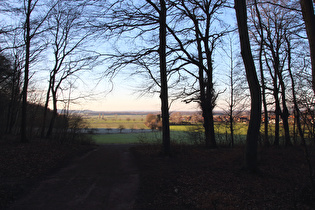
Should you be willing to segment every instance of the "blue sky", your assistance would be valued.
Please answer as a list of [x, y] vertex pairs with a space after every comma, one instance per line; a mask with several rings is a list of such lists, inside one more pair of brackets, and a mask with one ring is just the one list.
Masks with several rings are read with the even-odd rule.
[[[71, 109], [85, 110], [86, 109], [97, 111], [159, 111], [161, 102], [158, 94], [151, 94], [145, 95], [140, 97], [140, 93], [137, 89], [138, 81], [140, 84], [144, 81], [139, 81], [139, 79], [127, 76], [128, 75], [117, 75], [113, 80], [113, 89], [109, 92], [111, 86], [106, 80], [102, 80], [98, 85], [94, 92], [94, 93], [98, 93], [97, 96], [93, 96], [89, 99], [80, 100], [80, 102], [71, 105]], [[171, 104], [170, 111], [195, 111], [199, 108], [196, 103], [186, 104], [180, 101], [177, 101]], [[98, 79], [90, 79], [86, 82], [86, 86], [80, 86], [81, 91], [89, 91], [88, 89], [96, 85]]]
[[[112, 91], [108, 92], [112, 87], [104, 80], [100, 82], [96, 89], [95, 87], [98, 82], [97, 74], [102, 72], [102, 70], [106, 69], [106, 66], [100, 66], [95, 69], [93, 69], [91, 74], [83, 73], [80, 72], [78, 76], [81, 77], [74, 84], [76, 89], [71, 96], [72, 98], [96, 94], [91, 97], [85, 97], [85, 99], [76, 100], [75, 103], [71, 103], [70, 109], [82, 110], [86, 109], [98, 111], [160, 111], [160, 100], [158, 94], [154, 95], [147, 95], [140, 97], [136, 90], [137, 86], [144, 82], [137, 78], [132, 78], [128, 75], [120, 74], [113, 79], [114, 85]], [[53, 60], [50, 53], [47, 57], [41, 67], [36, 69], [36, 75], [33, 77], [37, 79], [35, 82], [34, 87], [40, 89], [39, 92], [42, 92], [41, 100], [45, 99], [45, 92], [47, 89], [47, 82], [49, 77], [47, 69], [52, 69], [48, 60]], [[179, 101], [173, 103], [169, 110], [174, 111], [193, 111], [198, 110], [198, 106], [196, 103], [186, 104]], [[94, 42], [88, 47], [95, 47], [99, 50], [105, 53], [111, 52], [110, 48], [113, 43], [104, 43], [100, 45], [95, 39]], [[133, 45], [127, 40], [121, 40], [123, 46], [125, 46], [129, 51], [132, 46]], [[63, 97], [61, 93], [59, 99], [67, 98], [69, 94], [65, 91]], [[66, 106], [62, 101], [58, 105], [58, 109], [62, 109]], [[221, 74], [219, 79], [221, 79], [223, 70], [218, 69], [217, 73]], [[225, 18], [227, 19], [231, 18], [231, 14], [225, 14]], [[65, 84], [64, 89], [68, 88], [67, 84]], [[140, 42], [136, 44], [144, 44]], [[35, 71], [32, 68], [32, 73]]]

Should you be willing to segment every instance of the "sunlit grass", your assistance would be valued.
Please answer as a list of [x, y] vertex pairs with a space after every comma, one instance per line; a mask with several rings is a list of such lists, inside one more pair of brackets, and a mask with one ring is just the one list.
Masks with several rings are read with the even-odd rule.
[[96, 135], [92, 135], [92, 137], [93, 141], [97, 144], [128, 144], [137, 143], [139, 142], [138, 138], [138, 134], [94, 134]]
[[[97, 144], [125, 144], [146, 143], [161, 143], [162, 141], [162, 132], [156, 131], [152, 132], [140, 133], [132, 133], [104, 134], [92, 134], [91, 137], [93, 141]], [[171, 136], [172, 142], [179, 143], [189, 143], [189, 141], [185, 132], [181, 131], [171, 131]]]
[[121, 126], [122, 126], [127, 129], [147, 129], [147, 128], [144, 123], [145, 121], [145, 115], [103, 115], [101, 116], [97, 116], [89, 117], [85, 119], [88, 124], [90, 128], [117, 128]]
[[[86, 119], [90, 126], [90, 128], [116, 128], [122, 127], [125, 129], [149, 129], [144, 124], [146, 115], [106, 115], [104, 116], [99, 116], [91, 117]], [[98, 144], [117, 144], [140, 143], [161, 143], [162, 139], [161, 132], [155, 131], [154, 132], [138, 133], [99, 134], [92, 135], [93, 140]], [[204, 137], [204, 129], [202, 124], [198, 124], [194, 125], [170, 125], [171, 135], [171, 142], [192, 144], [196, 142], [196, 135], [191, 133], [199, 131], [200, 133], [198, 138], [203, 139]], [[222, 123], [215, 123], [215, 135], [217, 143], [223, 145], [231, 145], [231, 135], [229, 123], [220, 122]], [[244, 144], [246, 139], [248, 124], [244, 123], [234, 123], [234, 144]], [[275, 124], [269, 124], [269, 141], [274, 142], [274, 134]], [[284, 132], [283, 125], [280, 123], [280, 142], [284, 141]], [[261, 134], [264, 135], [264, 127], [261, 123]], [[290, 125], [290, 131], [292, 136], [293, 125]], [[305, 135], [309, 132], [305, 131]]]
[[[162, 133], [158, 131], [153, 132], [137, 133], [128, 133], [106, 134], [98, 134], [92, 135], [93, 141], [98, 144], [123, 144], [146, 143], [162, 143]], [[194, 135], [190, 135], [193, 130], [200, 129], [203, 131], [203, 126], [200, 124], [196, 125], [174, 125], [170, 126], [171, 134], [171, 139], [172, 143], [192, 144], [196, 143], [195, 139], [192, 139]], [[215, 126], [216, 138], [217, 142], [223, 144], [229, 144], [230, 141], [229, 130], [224, 124], [216, 124]], [[243, 124], [237, 125], [236, 123], [235, 128], [235, 136], [236, 141], [240, 142], [244, 142], [244, 135], [246, 135], [247, 128], [247, 124]], [[110, 127], [115, 128], [115, 124], [112, 122], [111, 126], [106, 127], [108, 128]], [[96, 128], [95, 123], [93, 127]], [[126, 124], [123, 125], [126, 126]]]

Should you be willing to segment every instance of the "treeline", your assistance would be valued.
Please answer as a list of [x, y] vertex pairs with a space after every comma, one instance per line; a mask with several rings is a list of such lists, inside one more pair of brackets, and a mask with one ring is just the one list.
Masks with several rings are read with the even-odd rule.
[[[0, 128], [0, 138], [4, 138], [6, 136], [18, 136], [20, 133], [21, 124], [22, 94], [21, 72], [17, 71], [11, 61], [0, 54]], [[52, 138], [61, 142], [72, 140], [79, 131], [80, 129], [85, 127], [82, 118], [76, 115], [68, 115], [67, 113], [57, 114], [53, 128], [53, 132], [51, 136], [47, 136], [47, 132], [52, 118], [54, 114], [52, 110], [49, 109], [45, 110], [45, 107], [36, 101], [32, 102], [30, 100], [27, 104], [28, 116], [26, 120], [27, 124], [27, 130], [26, 128], [27, 135], [30, 139], [37, 138]], [[46, 123], [42, 123], [44, 119]], [[73, 135], [66, 135], [71, 134]]]
[[[22, 90], [21, 73], [15, 68], [11, 61], [0, 54], [0, 138], [4, 138], [6, 136], [17, 136], [21, 133], [22, 107]], [[61, 114], [59, 112], [55, 117], [55, 122], [52, 128], [53, 132], [47, 137], [47, 132], [52, 124], [50, 124], [54, 114], [51, 109], [45, 109], [45, 107], [35, 100], [27, 102], [27, 107], [28, 113], [26, 121], [27, 126], [26, 129], [27, 135], [30, 139], [37, 138], [51, 138], [60, 142], [71, 141], [75, 138], [79, 138], [76, 134], [80, 133], [82, 129], [86, 127], [85, 123], [81, 117], [77, 115], [71, 115], [65, 112]], [[35, 97], [31, 99], [37, 99]], [[43, 123], [44, 119], [46, 123]]]
[[[59, 120], [69, 118], [68, 114], [61, 116], [58, 112], [58, 106], [63, 105], [63, 110], [69, 110], [70, 104], [73, 100], [86, 97], [81, 94], [71, 98], [76, 84], [81, 80], [78, 74], [91, 69], [98, 63], [96, 54], [91, 48], [93, 44], [85, 45], [93, 33], [87, 28], [83, 29], [88, 20], [83, 15], [87, 6], [84, 2], [70, 1], [48, 1], [30, 0], [28, 1], [2, 1], [0, 8], [1, 15], [0, 44], [1, 64], [4, 68], [1, 69], [2, 106], [5, 108], [2, 110], [3, 122], [4, 125], [0, 130], [6, 133], [18, 133], [22, 142], [28, 142], [32, 137], [32, 124], [34, 124], [41, 138], [50, 138], [55, 135], [57, 127], [62, 127], [67, 130], [69, 119], [62, 123]], [[45, 85], [46, 92], [44, 91], [42, 85]]]

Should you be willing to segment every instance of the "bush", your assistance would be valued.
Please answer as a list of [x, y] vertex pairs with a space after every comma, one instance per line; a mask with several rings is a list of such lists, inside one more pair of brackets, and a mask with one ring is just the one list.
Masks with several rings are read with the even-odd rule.
[[187, 127], [187, 131], [185, 131], [188, 137], [188, 140], [193, 144], [198, 145], [205, 144], [204, 129], [202, 125], [200, 124], [196, 124], [198, 125], [192, 126]]
[[89, 127], [87, 122], [79, 115], [65, 115], [61, 118], [59, 118], [59, 122], [55, 124], [59, 125], [55, 128], [55, 129], [53, 137], [54, 140], [62, 144], [67, 143], [68, 143], [91, 144], [93, 141], [89, 134], [94, 131], [88, 129]]
[[157, 129], [161, 130], [162, 126], [162, 123], [160, 115], [149, 114], [146, 116], [145, 125], [148, 127], [153, 130]]
[[124, 125], [119, 125], [118, 128], [120, 132], [121, 134], [122, 132], [125, 128]]

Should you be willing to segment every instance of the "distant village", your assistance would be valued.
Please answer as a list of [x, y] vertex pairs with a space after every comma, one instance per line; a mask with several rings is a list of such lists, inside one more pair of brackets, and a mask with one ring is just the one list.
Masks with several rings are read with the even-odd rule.
[[[182, 111], [178, 112], [174, 111], [176, 112], [170, 112], [170, 124], [194, 124], [203, 122], [203, 118], [200, 112], [196, 111]], [[161, 113], [157, 111], [135, 111], [113, 112], [100, 112], [87, 110], [85, 111], [81, 111], [80, 114], [87, 117], [90, 116], [97, 116], [120, 115], [143, 115], [154, 114], [158, 115]], [[221, 111], [215, 111], [214, 114], [213, 119], [214, 117], [214, 122], [224, 122], [226, 123], [230, 121], [230, 116]], [[241, 123], [248, 123], [250, 119], [250, 113], [246, 111], [236, 116], [234, 116], [234, 122]], [[269, 114], [269, 118], [268, 120], [270, 124], [274, 124], [275, 122], [275, 115], [272, 113]], [[289, 123], [292, 124], [294, 123], [294, 115], [290, 115], [289, 118]], [[262, 116], [262, 122], [266, 121], [265, 120], [264, 116]], [[281, 118], [280, 119], [280, 123], [282, 123]]]

